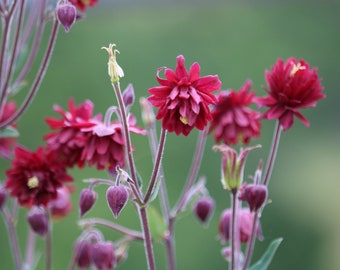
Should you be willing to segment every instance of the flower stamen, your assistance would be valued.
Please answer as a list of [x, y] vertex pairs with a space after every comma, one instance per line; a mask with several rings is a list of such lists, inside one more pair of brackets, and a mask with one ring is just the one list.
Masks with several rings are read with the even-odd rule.
[[180, 120], [183, 124], [187, 125], [189, 121], [187, 120], [189, 119], [183, 116], [180, 116]]
[[290, 77], [293, 77], [297, 71], [301, 70], [305, 70], [306, 68], [306, 67], [301, 65], [300, 62], [296, 64], [293, 64], [293, 65], [292, 69], [290, 73]]
[[34, 176], [30, 178], [29, 178], [27, 182], [27, 186], [31, 189], [38, 187], [39, 183], [39, 181], [38, 177]]

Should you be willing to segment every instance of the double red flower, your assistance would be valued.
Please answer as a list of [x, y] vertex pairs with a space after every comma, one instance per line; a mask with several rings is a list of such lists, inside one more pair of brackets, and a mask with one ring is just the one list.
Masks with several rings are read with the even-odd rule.
[[[194, 127], [202, 131], [207, 124], [212, 118], [209, 105], [216, 103], [217, 99], [211, 92], [218, 90], [221, 86], [221, 82], [217, 75], [212, 75], [200, 77], [200, 65], [196, 62], [191, 66], [189, 72], [186, 70], [184, 57], [181, 55], [177, 57], [177, 65], [175, 70], [167, 68], [160, 68], [157, 73], [156, 78], [160, 85], [152, 88], [148, 90], [151, 95], [148, 99], [153, 106], [160, 108], [155, 118], [162, 119], [162, 127], [170, 132], [174, 132], [178, 135], [183, 133], [186, 137]], [[160, 78], [159, 73], [164, 70], [165, 79]]]

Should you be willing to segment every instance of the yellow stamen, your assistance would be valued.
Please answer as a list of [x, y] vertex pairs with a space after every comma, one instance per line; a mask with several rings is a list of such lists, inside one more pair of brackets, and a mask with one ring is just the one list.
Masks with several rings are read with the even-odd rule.
[[39, 183], [39, 179], [35, 176], [34, 176], [30, 178], [29, 177], [27, 184], [27, 186], [31, 189], [38, 187]]
[[180, 116], [180, 120], [183, 124], [187, 125], [188, 123], [188, 119], [186, 117]]
[[306, 69], [306, 67], [301, 65], [300, 62], [296, 64], [293, 64], [293, 67], [290, 73], [290, 77], [293, 77], [297, 71]]

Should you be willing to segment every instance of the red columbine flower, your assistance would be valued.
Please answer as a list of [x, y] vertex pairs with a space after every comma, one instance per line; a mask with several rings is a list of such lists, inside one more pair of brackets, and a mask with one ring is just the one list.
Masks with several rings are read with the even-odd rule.
[[270, 120], [277, 118], [284, 131], [288, 129], [293, 125], [293, 117], [295, 116], [303, 122], [306, 126], [310, 126], [308, 120], [298, 111], [301, 109], [311, 107], [315, 107], [318, 100], [326, 96], [322, 93], [323, 88], [319, 79], [316, 68], [310, 69], [309, 64], [303, 60], [296, 61], [296, 58], [290, 58], [284, 63], [283, 59], [279, 59], [271, 71], [266, 71], [265, 76], [269, 89], [265, 89], [269, 95], [265, 97], [256, 99], [260, 106], [268, 106], [269, 108], [263, 115], [263, 117]]
[[[163, 119], [162, 123], [162, 127], [170, 132], [174, 132], [178, 135], [182, 133], [187, 136], [194, 127], [202, 131], [209, 121], [213, 120], [208, 105], [216, 103], [216, 97], [210, 93], [221, 88], [221, 82], [216, 75], [200, 77], [200, 65], [196, 62], [191, 66], [189, 72], [186, 70], [184, 57], [181, 55], [177, 57], [177, 65], [175, 71], [168, 68], [162, 68], [158, 69], [156, 77], [160, 85], [152, 88], [148, 90], [151, 95], [148, 99], [152, 105], [159, 108], [156, 119]], [[165, 79], [159, 78], [159, 71], [164, 70]]]
[[81, 11], [85, 11], [87, 7], [92, 7], [97, 4], [98, 0], [69, 0], [69, 2], [70, 2], [74, 5], [75, 5], [77, 9]]
[[253, 110], [248, 107], [253, 101], [255, 93], [250, 91], [252, 83], [251, 81], [247, 81], [241, 88], [239, 91], [231, 90], [220, 92], [217, 98], [218, 100], [212, 112], [213, 119], [211, 123], [210, 132], [214, 129], [214, 137], [216, 142], [222, 141], [226, 144], [231, 145], [236, 145], [241, 139], [244, 144], [248, 144], [251, 138], [258, 137], [260, 134], [261, 125], [259, 120], [260, 116], [259, 112]]
[[[7, 158], [11, 158], [13, 153], [13, 150], [17, 144], [16, 140], [12, 137], [4, 137], [0, 138], [0, 157]], [[16, 106], [15, 102], [11, 101], [5, 104], [2, 110], [2, 113], [0, 118], [0, 122], [3, 122], [9, 118], [14, 114], [16, 110]], [[11, 127], [15, 127], [15, 124], [12, 124]]]
[[[88, 128], [81, 129], [89, 134], [89, 138], [83, 150], [81, 159], [88, 161], [89, 166], [96, 165], [97, 169], [114, 169], [116, 166], [123, 167], [125, 166], [125, 153], [124, 151], [125, 143], [122, 131], [122, 127], [120, 123], [116, 122], [112, 123], [108, 126], [103, 123], [98, 121], [95, 126]], [[146, 131], [136, 126], [135, 125], [136, 119], [130, 114], [129, 121], [129, 131], [134, 133], [146, 135]]]
[[61, 119], [52, 118], [48, 118], [45, 120], [52, 130], [57, 130], [46, 135], [44, 138], [47, 142], [48, 148], [58, 153], [67, 166], [72, 167], [76, 164], [80, 167], [83, 167], [85, 161], [80, 158], [84, 147], [86, 144], [90, 134], [82, 131], [80, 129], [95, 126], [95, 118], [91, 118], [93, 110], [93, 105], [91, 101], [87, 100], [76, 107], [72, 98], [69, 101], [69, 111], [65, 111], [57, 105], [54, 106], [54, 110], [62, 116]]
[[46, 151], [40, 146], [35, 153], [21, 147], [17, 147], [14, 152], [15, 156], [12, 162], [12, 168], [6, 171], [7, 179], [5, 186], [10, 191], [10, 195], [17, 198], [20, 205], [29, 207], [33, 205], [42, 205], [46, 206], [52, 200], [57, 199], [57, 190], [66, 182], [70, 182], [74, 179], [67, 174], [64, 164], [61, 162], [57, 153], [52, 151]]

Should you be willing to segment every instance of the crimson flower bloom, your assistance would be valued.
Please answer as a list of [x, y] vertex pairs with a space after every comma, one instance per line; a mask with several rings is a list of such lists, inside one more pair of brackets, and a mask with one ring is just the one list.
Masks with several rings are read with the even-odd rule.
[[244, 144], [248, 144], [251, 138], [259, 137], [260, 133], [261, 125], [259, 120], [260, 116], [259, 112], [253, 110], [248, 107], [254, 100], [255, 93], [249, 91], [253, 82], [247, 81], [241, 88], [239, 91], [232, 90], [222, 91], [219, 94], [217, 98], [218, 100], [212, 112], [213, 119], [211, 123], [210, 132], [214, 130], [214, 138], [217, 143], [221, 141], [228, 145], [236, 145], [241, 139]]
[[273, 67], [271, 71], [266, 71], [265, 76], [269, 89], [265, 88], [269, 96], [258, 98], [257, 101], [260, 106], [266, 106], [270, 108], [263, 114], [263, 117], [270, 120], [277, 118], [284, 131], [288, 129], [293, 125], [294, 117], [295, 116], [303, 122], [306, 126], [310, 126], [308, 120], [298, 111], [301, 109], [316, 106], [318, 100], [326, 96], [322, 93], [323, 88], [319, 79], [316, 68], [310, 69], [309, 64], [303, 60], [296, 61], [296, 58], [290, 58], [285, 62], [280, 58]]
[[84, 147], [86, 144], [90, 134], [80, 130], [83, 128], [93, 127], [95, 118], [92, 119], [93, 105], [91, 101], [87, 100], [77, 107], [75, 105], [73, 99], [69, 99], [69, 111], [65, 111], [56, 104], [53, 109], [63, 117], [60, 119], [52, 118], [48, 118], [45, 120], [52, 130], [57, 130], [46, 135], [44, 138], [46, 140], [48, 149], [56, 151], [67, 166], [72, 167], [76, 164], [80, 167], [83, 167], [85, 161], [80, 158]]
[[20, 205], [29, 207], [33, 205], [41, 206], [40, 205], [46, 206], [52, 200], [56, 199], [58, 194], [57, 192], [58, 188], [62, 187], [64, 183], [73, 181], [72, 177], [67, 174], [64, 164], [61, 162], [57, 153], [53, 151], [46, 151], [40, 146], [35, 153], [21, 147], [17, 147], [14, 152], [15, 156], [12, 162], [12, 168], [6, 171], [7, 178], [5, 186], [10, 191], [10, 195], [17, 198]]
[[[124, 167], [125, 165], [125, 153], [124, 151], [125, 143], [122, 131], [122, 125], [118, 122], [113, 122], [108, 126], [101, 122], [102, 121], [97, 121], [96, 125], [92, 127], [82, 129], [82, 131], [89, 134], [89, 138], [83, 150], [82, 154], [81, 159], [87, 161], [89, 166], [96, 165], [97, 169], [113, 169], [117, 166]], [[137, 134], [141, 134], [145, 135], [146, 131], [140, 128], [135, 125], [136, 119], [130, 114], [129, 121], [129, 131]]]
[[[16, 140], [12, 137], [3, 137], [1, 138], [0, 139], [0, 157], [6, 158], [10, 159], [13, 153], [13, 150], [17, 144]], [[4, 105], [0, 119], [0, 123], [8, 119], [9, 118], [14, 114], [16, 110], [16, 106], [15, 102], [11, 101], [9, 102], [8, 102]], [[15, 127], [15, 124], [12, 124], [11, 127]]]
[[87, 7], [92, 7], [97, 4], [98, 0], [69, 0], [69, 2], [71, 2], [77, 9], [81, 11], [85, 11]]
[[[209, 121], [213, 120], [208, 105], [217, 103], [216, 97], [210, 93], [221, 88], [221, 82], [217, 75], [212, 75], [200, 77], [200, 65], [196, 62], [191, 66], [189, 72], [186, 70], [184, 57], [181, 55], [177, 57], [177, 65], [175, 71], [168, 68], [162, 68], [158, 69], [156, 77], [160, 85], [152, 88], [148, 90], [151, 95], [148, 99], [152, 105], [159, 108], [156, 118], [162, 120], [162, 127], [170, 132], [174, 132], [178, 135], [182, 133], [187, 136], [194, 127], [202, 131]], [[159, 71], [164, 70], [165, 79], [160, 78]]]

